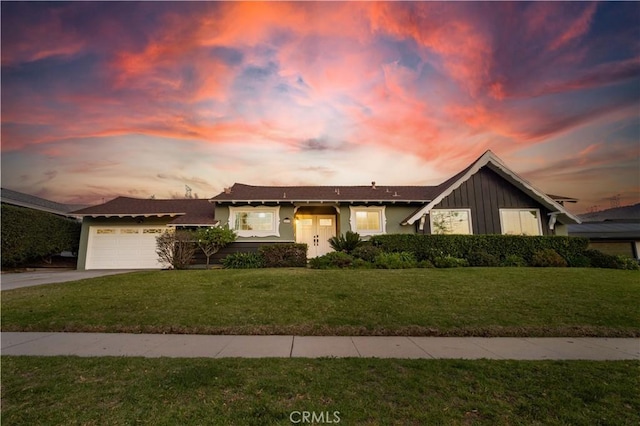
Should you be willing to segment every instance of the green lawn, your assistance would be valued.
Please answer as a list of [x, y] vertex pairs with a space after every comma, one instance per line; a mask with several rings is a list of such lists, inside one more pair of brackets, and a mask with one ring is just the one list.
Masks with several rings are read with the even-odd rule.
[[339, 412], [340, 424], [350, 425], [505, 424], [637, 425], [640, 421], [640, 363], [636, 361], [600, 362], [412, 360], [348, 359], [275, 359], [245, 360], [107, 358], [43, 357], [2, 357], [2, 425], [106, 424], [117, 425], [131, 424], [168, 425], [184, 424], [247, 425], [291, 424], [290, 416], [293, 411]]
[[323, 270], [289, 269], [184, 271], [164, 271], [142, 272], [2, 292], [2, 331], [72, 331], [209, 333], [214, 334], [393, 335], [559, 336], [640, 336], [640, 275], [637, 271], [555, 268], [462, 268], [449, 270], [429, 269], [399, 270]]

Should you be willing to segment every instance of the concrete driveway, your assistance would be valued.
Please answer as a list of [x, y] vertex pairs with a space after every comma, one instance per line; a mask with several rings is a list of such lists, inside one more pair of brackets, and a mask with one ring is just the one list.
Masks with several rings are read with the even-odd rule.
[[73, 281], [85, 279], [132, 272], [132, 270], [93, 270], [87, 271], [65, 270], [47, 270], [45, 271], [40, 271], [16, 273], [4, 273], [0, 275], [0, 290], [10, 290], [25, 287]]

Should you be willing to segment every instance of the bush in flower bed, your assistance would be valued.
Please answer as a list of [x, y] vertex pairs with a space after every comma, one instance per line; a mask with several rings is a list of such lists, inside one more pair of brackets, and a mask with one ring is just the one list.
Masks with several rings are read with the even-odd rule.
[[225, 257], [222, 262], [224, 267], [230, 269], [241, 269], [260, 268], [264, 267], [264, 260], [260, 253], [254, 252], [240, 252], [236, 253], [233, 253]]
[[451, 256], [444, 256], [442, 257], [438, 257], [434, 259], [433, 263], [436, 268], [449, 268], [464, 267], [469, 266], [468, 260]]
[[325, 255], [316, 257], [309, 260], [309, 266], [314, 269], [346, 268], [350, 268], [353, 264], [356, 259], [351, 255], [340, 251], [335, 252], [331, 252]]
[[393, 253], [382, 253], [377, 256], [374, 263], [376, 268], [385, 269], [404, 269], [413, 268], [417, 267], [417, 262], [414, 255], [409, 252], [397, 252]]
[[364, 260], [364, 261], [372, 263], [375, 262], [377, 256], [383, 253], [381, 249], [370, 244], [364, 244], [354, 249], [352, 253], [351, 253], [355, 258]]
[[262, 257], [264, 262], [264, 267], [307, 267], [307, 252], [308, 248], [307, 244], [283, 243], [279, 243], [277, 244], [268, 244], [262, 245], [259, 249], [259, 253]]
[[470, 266], [489, 267], [493, 267], [500, 266], [500, 259], [497, 257], [484, 251], [474, 251], [466, 258]]
[[539, 267], [566, 267], [567, 263], [565, 259], [561, 256], [553, 249], [546, 249], [535, 252], [533, 256], [531, 263], [532, 266]]
[[609, 255], [593, 249], [584, 250], [584, 256], [588, 258], [592, 267], [618, 269], [638, 270], [640, 267], [637, 262], [633, 259], [620, 256]]

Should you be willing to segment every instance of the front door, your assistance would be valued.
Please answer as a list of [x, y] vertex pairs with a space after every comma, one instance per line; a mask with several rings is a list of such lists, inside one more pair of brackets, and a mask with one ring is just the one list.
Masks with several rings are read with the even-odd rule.
[[324, 255], [332, 250], [329, 244], [328, 240], [336, 235], [336, 225], [335, 216], [329, 215], [298, 215], [296, 218], [296, 242], [303, 243], [308, 245], [308, 257], [310, 258]]

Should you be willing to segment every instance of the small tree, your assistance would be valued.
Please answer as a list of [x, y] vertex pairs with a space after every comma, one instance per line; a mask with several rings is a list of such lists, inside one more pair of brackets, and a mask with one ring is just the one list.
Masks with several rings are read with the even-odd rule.
[[206, 256], [206, 268], [209, 269], [210, 257], [229, 244], [235, 241], [237, 237], [236, 233], [226, 226], [224, 227], [201, 228], [196, 231], [194, 236], [196, 243]]
[[186, 269], [195, 253], [195, 247], [193, 243], [191, 232], [176, 230], [174, 231], [166, 231], [156, 238], [156, 252], [160, 258], [161, 262], [169, 265], [175, 269]]

